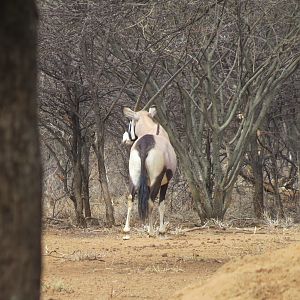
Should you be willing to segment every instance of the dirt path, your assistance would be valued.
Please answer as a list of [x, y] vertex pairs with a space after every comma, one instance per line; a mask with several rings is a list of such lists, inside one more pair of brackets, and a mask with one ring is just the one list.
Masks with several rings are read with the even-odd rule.
[[93, 231], [87, 232], [77, 231], [47, 230], [44, 235], [43, 254], [44, 252], [43, 293], [43, 300], [58, 300], [62, 299], [87, 300], [114, 299], [168, 299], [177, 291], [193, 282], [205, 279], [211, 276], [225, 263], [237, 257], [264, 253], [268, 250], [278, 249], [300, 240], [300, 231], [279, 229], [271, 232], [260, 230], [255, 234], [251, 231], [226, 231], [210, 229], [192, 231], [182, 234], [168, 234], [164, 239], [158, 238], [149, 238], [143, 233], [137, 231], [133, 232], [130, 240], [122, 240], [123, 235], [116, 231]]

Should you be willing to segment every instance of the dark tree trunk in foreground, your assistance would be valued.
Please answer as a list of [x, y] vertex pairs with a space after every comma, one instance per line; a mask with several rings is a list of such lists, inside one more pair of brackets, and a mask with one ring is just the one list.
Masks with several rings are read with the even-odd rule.
[[2, 0], [0, 6], [0, 298], [6, 300], [39, 299], [40, 291], [41, 251], [41, 170], [37, 123], [36, 86], [36, 40], [37, 11], [34, 1], [26, 0]]

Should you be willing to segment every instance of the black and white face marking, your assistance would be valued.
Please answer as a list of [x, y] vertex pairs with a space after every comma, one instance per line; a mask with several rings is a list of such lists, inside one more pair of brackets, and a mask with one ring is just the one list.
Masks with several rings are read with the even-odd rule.
[[135, 141], [137, 138], [136, 134], [135, 133], [135, 121], [133, 120], [132, 119], [129, 123], [128, 128], [128, 132], [129, 138], [131, 141]]
[[133, 120], [131, 120], [128, 125], [128, 130], [124, 132], [123, 137], [123, 143], [127, 144], [131, 144], [138, 139], [135, 133], [135, 121]]

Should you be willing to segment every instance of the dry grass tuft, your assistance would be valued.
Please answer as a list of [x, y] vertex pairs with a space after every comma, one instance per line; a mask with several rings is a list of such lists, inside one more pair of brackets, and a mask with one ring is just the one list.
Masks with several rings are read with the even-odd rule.
[[44, 282], [42, 282], [42, 288], [43, 292], [46, 292], [47, 290], [51, 290], [52, 292], [65, 293], [69, 294], [74, 293], [74, 290], [70, 287], [64, 283], [65, 282], [59, 279], [53, 282], [48, 283]]
[[159, 265], [154, 265], [147, 267], [144, 271], [144, 272], [149, 273], [174, 273], [183, 272], [185, 271], [178, 266], [175, 266], [171, 267], [165, 266], [163, 267]]
[[295, 224], [294, 219], [291, 217], [280, 218], [277, 214], [277, 216], [276, 218], [272, 218], [269, 213], [265, 211], [264, 213], [263, 222], [269, 229], [282, 228], [286, 229], [289, 228], [293, 227]]
[[49, 251], [46, 245], [46, 251], [44, 255], [71, 261], [93, 261], [95, 260], [104, 262], [104, 254], [94, 253], [88, 253], [90, 252], [85, 253], [80, 250], [76, 250], [71, 253], [67, 254], [65, 253], [61, 253], [55, 250]]

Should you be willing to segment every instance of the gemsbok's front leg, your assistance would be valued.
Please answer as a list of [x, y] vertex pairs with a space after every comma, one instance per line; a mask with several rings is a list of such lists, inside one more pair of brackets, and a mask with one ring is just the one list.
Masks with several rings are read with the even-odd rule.
[[126, 221], [125, 226], [123, 230], [124, 233], [129, 233], [130, 231], [130, 223], [131, 213], [133, 205], [133, 196], [130, 194], [128, 197], [128, 208]]

